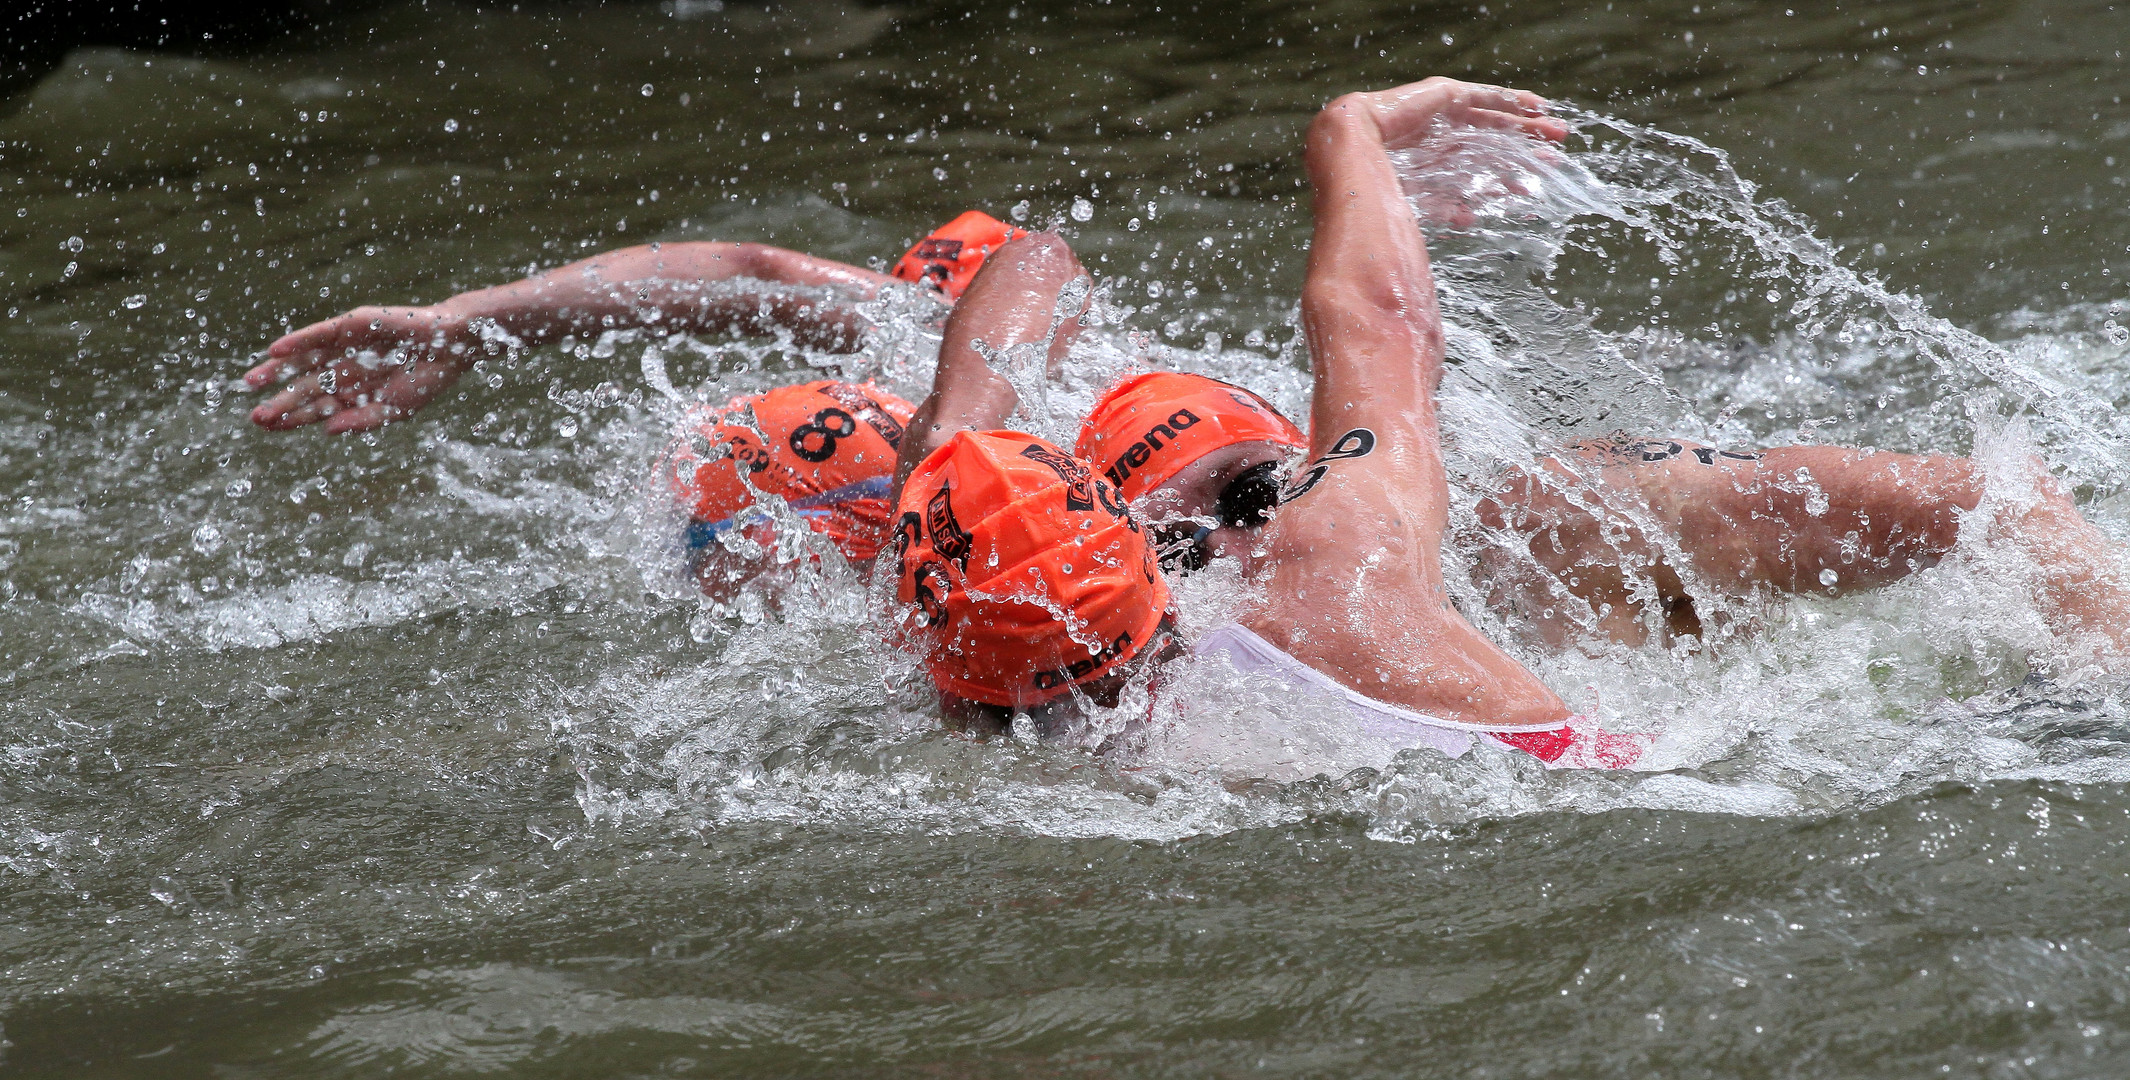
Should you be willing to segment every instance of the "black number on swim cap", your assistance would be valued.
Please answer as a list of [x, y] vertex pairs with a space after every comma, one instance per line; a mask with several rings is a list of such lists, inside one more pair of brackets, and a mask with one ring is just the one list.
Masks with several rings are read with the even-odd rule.
[[[856, 421], [849, 413], [837, 408], [824, 408], [816, 413], [811, 423], [802, 425], [793, 430], [789, 442], [794, 453], [804, 460], [816, 463], [826, 461], [835, 454], [839, 440], [856, 433]], [[814, 436], [820, 436], [820, 446], [808, 447], [808, 440]], [[832, 420], [836, 426], [829, 426]]]
[[891, 446], [899, 449], [904, 430], [901, 424], [878, 402], [856, 387], [846, 383], [830, 382], [819, 389], [822, 395], [837, 401], [870, 426]]

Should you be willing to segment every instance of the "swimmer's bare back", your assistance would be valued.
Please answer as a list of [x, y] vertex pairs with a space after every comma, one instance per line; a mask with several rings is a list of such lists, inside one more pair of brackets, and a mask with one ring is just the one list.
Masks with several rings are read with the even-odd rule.
[[1346, 95], [1325, 107], [1310, 128], [1306, 158], [1315, 195], [1315, 231], [1301, 307], [1315, 371], [1311, 461], [1290, 480], [1280, 512], [1265, 530], [1256, 579], [1266, 587], [1267, 607], [1245, 625], [1288, 653], [1368, 697], [1450, 720], [1501, 725], [1543, 724], [1567, 718], [1570, 710], [1538, 679], [1472, 627], [1450, 606], [1443, 582], [1441, 549], [1449, 496], [1439, 445], [1436, 397], [1443, 361], [1442, 332], [1425, 244], [1385, 152], [1416, 143], [1445, 125], [1478, 126], [1559, 141], [1565, 126], [1541, 115], [1536, 95], [1439, 78], [1379, 93]]
[[1981, 471], [1968, 459], [1819, 446], [1788, 446], [1749, 450], [1710, 447], [1684, 439], [1618, 439], [1578, 443], [1571, 454], [1539, 460], [1535, 468], [1512, 470], [1476, 508], [1482, 525], [1524, 535], [1533, 560], [1553, 576], [1551, 582], [1527, 582], [1508, 567], [1496, 568], [1497, 602], [1515, 607], [1553, 645], [1569, 644], [1579, 626], [1547, 592], [1567, 592], [1588, 605], [1590, 628], [1627, 645], [1642, 645], [1653, 627], [1669, 638], [1703, 633], [1697, 605], [1769, 591], [1828, 595], [1884, 585], [1935, 564], [1954, 547], [1961, 519], [1982, 499]]
[[[1568, 459], [1543, 458], [1535, 469], [1514, 471], [1477, 509], [1483, 524], [1524, 534], [1534, 560], [1597, 613], [1592, 627], [1616, 641], [1640, 645], [1653, 621], [1674, 633], [1700, 633], [1695, 600], [1742, 597], [1760, 591], [1835, 595], [1887, 585], [1940, 562], [1969, 529], [1982, 529], [1981, 542], [2024, 551], [2035, 566], [2030, 588], [2058, 634], [2100, 634], [2107, 651], [2119, 653], [2130, 640], [2130, 589], [2121, 572], [2123, 549], [2081, 516], [2069, 493], [2032, 460], [2029, 490], [1977, 515], [1985, 494], [1984, 470], [1972, 459], [1823, 446], [1788, 446], [1754, 450], [1717, 449], [1678, 438], [1581, 443]], [[1572, 620], [1539, 616], [1555, 607], [1547, 597], [1509, 598], [1549, 640], [1562, 645], [1575, 634]], [[1646, 574], [1664, 610], [1654, 621], [1628, 579]], [[1643, 523], [1658, 526], [1663, 540], [1644, 534]]]

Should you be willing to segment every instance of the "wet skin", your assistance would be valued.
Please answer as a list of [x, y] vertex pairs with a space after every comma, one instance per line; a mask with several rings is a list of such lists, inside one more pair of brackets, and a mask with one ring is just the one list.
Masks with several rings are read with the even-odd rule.
[[[2129, 645], [2130, 595], [2116, 570], [2121, 548], [2081, 516], [2069, 494], [2035, 467], [2033, 500], [1996, 510], [1984, 521], [1971, 517], [1984, 498], [1984, 476], [1971, 459], [1818, 446], [1786, 446], [1753, 451], [1718, 449], [1686, 440], [1617, 440], [1579, 443], [1572, 454], [1510, 469], [1476, 508], [1482, 526], [1507, 533], [1531, 556], [1528, 563], [1487, 547], [1479, 568], [1491, 604], [1556, 648], [1574, 644], [1590, 633], [1630, 646], [1704, 634], [1698, 601], [1744, 598], [1758, 592], [1834, 594], [1884, 586], [1935, 565], [1954, 549], [1967, 522], [1985, 530], [1985, 540], [2024, 549], [2037, 564], [2036, 594], [2059, 632], [2095, 631], [2111, 652]], [[1285, 457], [1274, 443], [1233, 444], [1200, 458], [1142, 497], [1137, 506], [1150, 522], [1191, 518], [1212, 523], [1221, 489], [1252, 465]], [[1221, 524], [1205, 538], [1208, 555], [1236, 559], [1248, 575], [1264, 555], [1260, 530]]]
[[858, 350], [868, 324], [854, 305], [895, 284], [886, 274], [765, 244], [700, 241], [638, 246], [611, 251], [504, 285], [462, 293], [437, 304], [417, 307], [362, 307], [289, 333], [267, 346], [264, 360], [243, 376], [248, 386], [261, 390], [287, 379], [286, 385], [252, 411], [252, 422], [275, 431], [321, 422], [330, 434], [365, 431], [412, 415], [454, 383], [477, 359], [502, 351], [488, 335], [499, 331], [521, 345], [541, 344], [571, 334], [649, 326], [703, 333], [788, 331], [800, 346], [834, 353]]

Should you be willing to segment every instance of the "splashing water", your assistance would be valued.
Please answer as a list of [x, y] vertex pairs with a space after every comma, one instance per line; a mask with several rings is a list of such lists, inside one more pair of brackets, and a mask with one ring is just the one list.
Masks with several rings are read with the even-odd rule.
[[[1780, 815], [1879, 802], [1949, 778], [2117, 776], [2118, 687], [2026, 681], [2031, 656], [2044, 668], [2054, 645], [2021, 588], [2016, 556], [1969, 543], [1950, 560], [1890, 588], [1838, 600], [1805, 596], [1715, 601], [1734, 625], [1753, 628], [1700, 651], [1601, 647], [1552, 652], [1523, 647], [1523, 660], [1611, 726], [1663, 732], [1647, 775], [1552, 774], [1514, 755], [1482, 751], [1462, 760], [1356, 742], [1326, 706], [1187, 659], [1172, 665], [1149, 722], [1143, 695], [1077, 729], [983, 746], [937, 734], [920, 671], [866, 632], [866, 617], [827, 599], [859, 589], [855, 574], [818, 569], [777, 619], [749, 618], [717, 655], [676, 676], [616, 675], [553, 702], [556, 731], [580, 761], [593, 818], [672, 817], [703, 827], [718, 821], [823, 819], [948, 830], [1003, 827], [1053, 834], [1162, 838], [1281, 821], [1334, 807], [1370, 815], [1383, 838], [1458, 820], [1559, 808], [1664, 807]], [[1718, 151], [1684, 138], [1581, 112], [1568, 152], [1480, 134], [1402, 157], [1400, 172], [1421, 193], [1414, 208], [1431, 227], [1453, 358], [1442, 409], [1462, 528], [1452, 563], [1499, 548], [1468, 511], [1499, 469], [1604, 430], [1693, 437], [1721, 445], [1842, 442], [2015, 461], [2031, 448], [2086, 485], [2116, 486], [2126, 455], [2103, 391], [2037, 365], [2037, 343], [2001, 346], [1932, 317], [1921, 303], [1850, 271], [1795, 213], [1760, 201]], [[1172, 350], [1115, 329], [1131, 315], [1100, 289], [1062, 381], [1030, 393], [1024, 421], [1056, 440], [1122, 370], [1145, 365], [1195, 370], [1255, 386], [1300, 416], [1307, 385], [1293, 351]], [[1218, 623], [1250, 600], [1240, 579], [1216, 569], [1178, 585], [1177, 611], [1186, 630]], [[1645, 262], [1682, 285], [1678, 312], [1616, 284]], [[1481, 582], [1454, 580], [1458, 603], [1504, 642], [1519, 632], [1487, 612]], [[1250, 776], [1292, 781], [1316, 774], [1342, 778], [1330, 784], [1250, 786]], [[1624, 295], [1644, 305], [1623, 327], [1604, 315]], [[1011, 378], [1041, 365], [1037, 347], [1018, 364], [997, 357]], [[1703, 271], [1722, 278], [1723, 292], [1692, 280]], [[1462, 227], [1444, 236], [1441, 215], [1463, 215]], [[2016, 468], [1996, 467], [1991, 483], [2013, 483]]]
[[[924, 393], [939, 332], [936, 313], [891, 292], [870, 306], [867, 348], [845, 355], [812, 354], [788, 340], [737, 342], [627, 331], [561, 345], [557, 362], [636, 357], [646, 386], [535, 384], [504, 363], [484, 367], [504, 401], [455, 437], [433, 427], [415, 442], [435, 479], [400, 473], [357, 448], [324, 467], [299, 467], [258, 448], [211, 469], [203, 459], [150, 463], [128, 449], [90, 467], [84, 483], [156, 482], [202, 511], [42, 618], [61, 636], [114, 635], [103, 656], [173, 640], [217, 651], [323, 641], [332, 635], [500, 610], [606, 642], [639, 641], [578, 679], [527, 672], [524, 697], [573, 765], [590, 819], [698, 829], [735, 821], [827, 821], [872, 828], [1171, 838], [1346, 812], [1367, 817], [1380, 837], [1407, 837], [1444, 823], [1546, 810], [1644, 806], [1781, 815], [1876, 803], [1947, 779], [2119, 776], [2122, 695], [2106, 681], [2025, 681], [2055, 647], [2021, 589], [2016, 556], [1975, 545], [1894, 587], [1850, 597], [1722, 600], [1739, 633], [1698, 652], [1600, 647], [1543, 651], [1487, 609], [1484, 582], [1452, 574], [1458, 604], [1570, 700], [1616, 728], [1662, 732], [1645, 775], [1551, 774], [1519, 756], [1482, 750], [1464, 759], [1355, 743], [1321, 704], [1189, 660], [1173, 664], [1147, 723], [1143, 695], [1080, 730], [976, 743], [941, 734], [920, 671], [876, 632], [887, 584], [848, 566], [775, 499], [764, 506], [797, 570], [722, 607], [700, 598], [679, 568], [677, 507], [646, 475], [687, 411], [804, 378], [872, 379], [914, 401]], [[1714, 148], [1661, 132], [1579, 112], [1566, 151], [1479, 135], [1399, 162], [1415, 187], [1455, 195], [1416, 200], [1436, 262], [1452, 357], [1442, 408], [1458, 530], [1448, 564], [1467, 567], [1509, 548], [1479, 528], [1469, 509], [1500, 469], [1611, 429], [1742, 446], [1803, 441], [1973, 453], [2010, 484], [2028, 447], [2092, 495], [2083, 508], [2120, 532], [2122, 346], [2101, 308], [2013, 316], [2011, 341], [1997, 344], [1932, 317], [1921, 303], [1856, 274], [1793, 213], [1760, 201]], [[1125, 371], [1146, 366], [1202, 372], [1254, 387], [1293, 416], [1307, 415], [1308, 377], [1292, 315], [1184, 350], [1132, 327], [1136, 313], [1099, 280], [1063, 377], [1044, 386], [1029, 423], [1064, 444], [1097, 395]], [[1187, 631], [1217, 624], [1251, 601], [1243, 582], [1218, 567], [1178, 584], [1177, 615]], [[304, 558], [284, 566], [253, 554], [265, 533], [290, 536]], [[352, 526], [309, 516], [326, 493], [358, 498]], [[398, 522], [361, 508], [397, 481]], [[63, 508], [11, 510], [25, 527], [67, 517]], [[193, 404], [133, 424], [178, 428]], [[221, 401], [221, 386], [201, 381], [178, 397]]]

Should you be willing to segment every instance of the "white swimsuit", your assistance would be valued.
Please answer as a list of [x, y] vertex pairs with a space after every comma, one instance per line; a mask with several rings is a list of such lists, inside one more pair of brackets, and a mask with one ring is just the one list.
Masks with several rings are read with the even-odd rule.
[[[1360, 731], [1371, 737], [1410, 746], [1427, 745], [1455, 758], [1468, 752], [1476, 736], [1484, 735], [1535, 754], [1552, 765], [1574, 744], [1594, 741], [1576, 729], [1576, 718], [1537, 725], [1484, 725], [1448, 720], [1422, 714], [1367, 697], [1302, 662], [1238, 623], [1227, 623], [1200, 635], [1193, 650], [1199, 656], [1223, 655], [1238, 672], [1266, 676], [1292, 690], [1308, 689], [1342, 698]], [[1618, 767], [1632, 762], [1646, 742], [1646, 737], [1591, 732], [1606, 751], [1596, 755], [1571, 755], [1578, 760], [1560, 762], [1588, 767]], [[1624, 740], [1634, 740], [1632, 751], [1624, 754]]]

